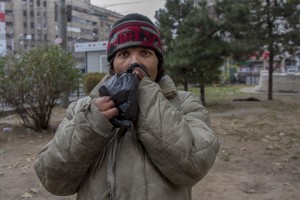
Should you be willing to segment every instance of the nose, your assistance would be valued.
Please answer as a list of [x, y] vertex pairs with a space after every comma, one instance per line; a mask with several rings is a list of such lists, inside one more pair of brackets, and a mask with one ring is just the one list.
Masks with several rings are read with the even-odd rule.
[[133, 52], [131, 55], [130, 65], [131, 64], [132, 64], [136, 63], [141, 64], [139, 54], [137, 52]]

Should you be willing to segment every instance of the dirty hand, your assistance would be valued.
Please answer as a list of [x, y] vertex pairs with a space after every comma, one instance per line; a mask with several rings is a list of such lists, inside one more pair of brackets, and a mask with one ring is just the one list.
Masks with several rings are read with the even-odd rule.
[[132, 73], [138, 76], [139, 80], [142, 80], [143, 78], [148, 76], [146, 72], [144, 72], [141, 68], [137, 67], [133, 69]]
[[93, 101], [96, 106], [103, 116], [105, 117], [109, 120], [113, 117], [118, 115], [119, 113], [119, 112], [113, 100], [108, 96], [102, 96], [104, 97], [95, 98]]

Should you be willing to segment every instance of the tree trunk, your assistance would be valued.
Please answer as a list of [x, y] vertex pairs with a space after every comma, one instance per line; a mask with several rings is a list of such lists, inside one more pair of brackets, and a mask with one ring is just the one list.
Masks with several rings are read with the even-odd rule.
[[188, 76], [186, 70], [184, 73], [184, 84], [183, 82], [184, 87], [184, 91], [188, 91]]
[[268, 11], [267, 16], [268, 29], [269, 35], [269, 50], [269, 67], [268, 90], [268, 100], [273, 100], [273, 68], [274, 54], [273, 43], [274, 45], [273, 34], [273, 23], [271, 19], [271, 15], [270, 8], [271, 4], [270, 0], [267, 0], [266, 3], [267, 3], [267, 7]]
[[60, 102], [61, 107], [66, 108], [67, 108], [70, 102], [69, 101], [69, 93], [68, 92], [64, 92], [61, 97], [61, 104]]
[[[67, 34], [67, 14], [66, 9], [67, 11], [66, 5], [66, 1], [64, 0], [60, 0], [58, 4], [58, 21], [59, 37], [62, 39], [61, 46], [66, 52], [67, 50], [67, 39], [68, 41]], [[61, 99], [61, 105], [63, 108], [67, 108], [69, 104], [69, 92], [64, 92], [63, 95]]]
[[201, 72], [200, 77], [200, 87], [199, 85], [200, 89], [200, 99], [204, 107], [206, 105], [205, 98], [205, 84], [203, 72]]
[[272, 54], [270, 50], [269, 65], [269, 72], [268, 76], [269, 74], [268, 83], [268, 100], [273, 100], [273, 59], [274, 61], [273, 55], [273, 51]]

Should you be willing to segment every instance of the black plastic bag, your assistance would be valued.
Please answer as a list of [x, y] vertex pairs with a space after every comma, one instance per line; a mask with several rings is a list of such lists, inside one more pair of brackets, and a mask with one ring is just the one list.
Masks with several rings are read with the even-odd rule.
[[120, 74], [116, 74], [112, 76], [99, 88], [99, 92], [100, 96], [110, 96], [115, 103], [119, 111], [119, 115], [111, 119], [111, 123], [116, 127], [125, 127], [130, 128], [137, 118], [138, 108], [137, 90], [139, 85], [139, 80], [136, 74], [129, 73], [124, 73]]

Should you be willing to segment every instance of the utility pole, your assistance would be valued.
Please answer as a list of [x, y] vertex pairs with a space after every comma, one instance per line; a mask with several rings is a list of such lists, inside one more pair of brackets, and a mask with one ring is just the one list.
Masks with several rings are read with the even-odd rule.
[[[61, 39], [61, 48], [67, 51], [67, 12], [65, 0], [60, 0], [58, 3], [58, 24], [59, 36]], [[61, 105], [63, 108], [67, 108], [69, 104], [69, 91], [65, 91], [67, 92], [64, 92], [61, 98]]]
[[64, 50], [67, 50], [67, 13], [65, 0], [60, 0], [58, 4], [58, 21], [59, 37], [62, 39], [61, 46]]

